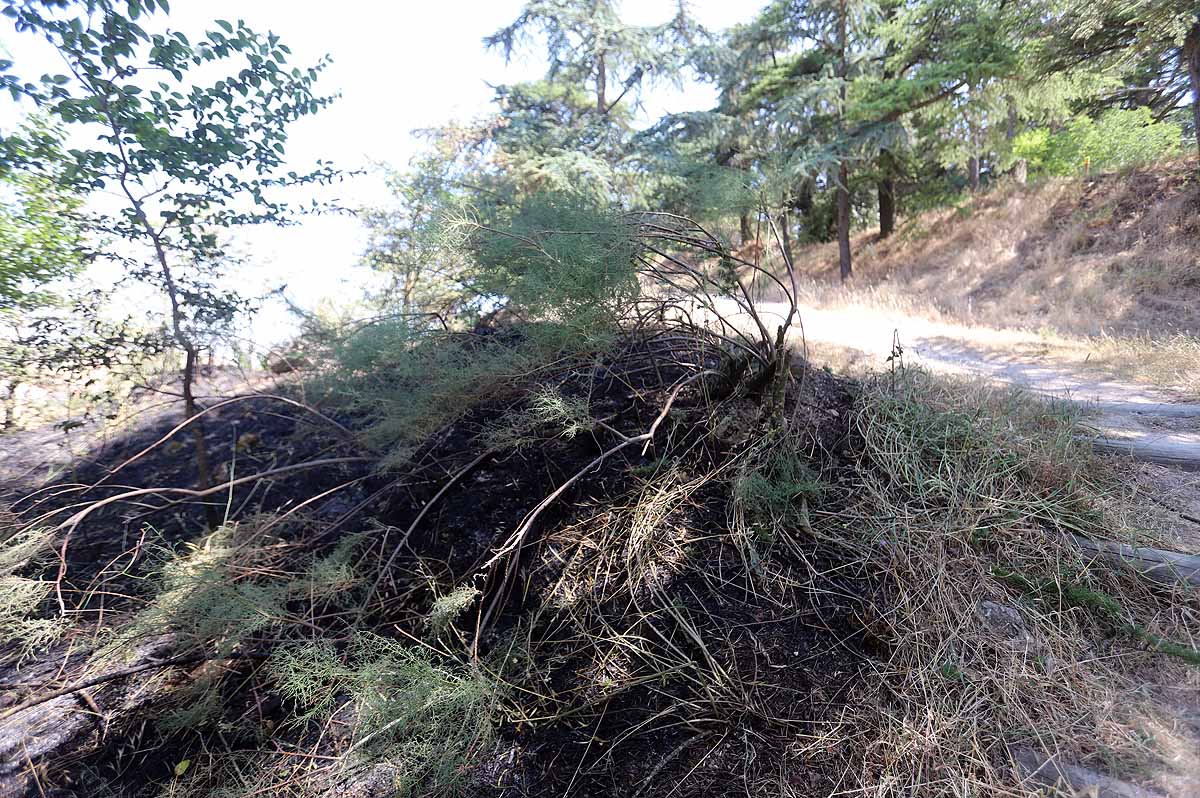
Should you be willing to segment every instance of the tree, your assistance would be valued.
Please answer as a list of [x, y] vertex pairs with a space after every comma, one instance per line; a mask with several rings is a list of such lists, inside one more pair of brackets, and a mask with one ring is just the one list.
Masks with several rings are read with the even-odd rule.
[[521, 51], [544, 53], [548, 67], [542, 80], [497, 88], [497, 124], [488, 125], [493, 142], [500, 150], [494, 160], [516, 184], [511, 187], [524, 197], [540, 192], [574, 191], [610, 202], [637, 204], [654, 175], [638, 169], [631, 155], [634, 113], [643, 88], [651, 84], [679, 80], [689, 45], [703, 33], [680, 3], [675, 17], [662, 25], [636, 26], [621, 21], [615, 0], [529, 0], [515, 21], [483, 40], [487, 48], [501, 51], [506, 59]]
[[458, 201], [452, 164], [453, 150], [446, 152], [440, 146], [415, 158], [406, 172], [387, 170], [387, 182], [395, 200], [389, 207], [365, 209], [361, 215], [370, 235], [363, 260], [366, 265], [388, 278], [388, 286], [376, 301], [386, 309], [398, 311], [416, 327], [418, 315], [429, 314], [434, 324], [466, 308], [468, 264], [453, 250], [445, 245], [441, 232], [444, 212]]
[[2, 141], [8, 160], [20, 160], [28, 165], [25, 170], [0, 169], [0, 312], [31, 309], [44, 302], [43, 287], [55, 280], [73, 275], [83, 266], [87, 256], [80, 216], [82, 197], [65, 182], [64, 165], [57, 155], [62, 150], [59, 133], [43, 121], [35, 120], [22, 126], [17, 137], [10, 137]]
[[[844, 154], [838, 161], [837, 202], [837, 218], [840, 279], [844, 282], [851, 276], [852, 268], [849, 234], [850, 222], [850, 201], [849, 174], [847, 164], [847, 158]], [[844, 123], [847, 92], [847, 82], [849, 78], [847, 48], [848, 9], [846, 0], [839, 0], [837, 20], [837, 76], [839, 80], [839, 92], [840, 106], [838, 110], [839, 131], [844, 138]]]
[[0, 170], [0, 384], [3, 388], [3, 417], [0, 428], [6, 431], [15, 426], [17, 391], [39, 371], [38, 361], [44, 357], [33, 344], [41, 339], [31, 330], [31, 320], [59, 302], [54, 283], [72, 278], [87, 261], [86, 244], [80, 221], [81, 196], [64, 183], [60, 134], [44, 120], [34, 119], [21, 125], [19, 137], [5, 139], [0, 147], [29, 164], [24, 171]]
[[1198, 152], [1200, 148], [1200, 11], [1195, 5], [1164, 0], [1064, 0], [1055, 6], [1048, 25], [1041, 19], [1037, 34], [1040, 42], [1039, 63], [1043, 74], [1094, 68], [1098, 62], [1116, 70], [1139, 73], [1142, 81], [1130, 82], [1104, 100], [1128, 106], [1146, 105], [1157, 108], [1160, 116], [1172, 111], [1189, 89], [1192, 95], [1191, 110]]
[[[679, 3], [677, 16], [666, 24], [655, 26], [632, 26], [621, 21], [615, 0], [530, 0], [514, 22], [484, 39], [486, 48], [501, 50], [507, 61], [521, 46], [528, 46], [538, 33], [543, 38], [548, 62], [547, 79], [560, 84], [589, 87], [594, 97], [594, 112], [604, 118], [630, 91], [636, 97], [646, 83], [663, 78], [675, 79], [683, 54], [682, 47], [697, 32], [683, 5]], [[613, 76], [620, 82], [621, 90], [615, 99], [609, 100], [609, 84]]]
[[[130, 278], [158, 289], [168, 304], [167, 324], [171, 341], [185, 355], [181, 374], [184, 411], [192, 423], [198, 482], [205, 489], [210, 481], [206, 444], [193, 386], [205, 331], [228, 321], [247, 304], [241, 296], [218, 285], [221, 272], [237, 262], [224, 250], [218, 232], [241, 225], [290, 222], [290, 208], [276, 194], [287, 187], [332, 181], [337, 173], [327, 164], [305, 174], [283, 171], [288, 124], [322, 109], [331, 99], [314, 95], [314, 84], [325, 61], [306, 69], [288, 67], [289, 50], [274, 34], [260, 35], [243, 24], [222, 21], [194, 42], [181, 32], [151, 33], [138, 22], [144, 16], [168, 12], [166, 0], [42, 0], [35, 2], [3, 1], [3, 14], [13, 21], [18, 32], [42, 36], [61, 56], [68, 73], [23, 81], [6, 62], [0, 80], [16, 99], [27, 98], [50, 117], [86, 136], [94, 133], [94, 145], [69, 150], [65, 178], [73, 188], [119, 195], [120, 207], [88, 218], [89, 233], [119, 242], [97, 253], [122, 264]], [[9, 144], [4, 153], [8, 169], [26, 170], [32, 165], [23, 148]]]

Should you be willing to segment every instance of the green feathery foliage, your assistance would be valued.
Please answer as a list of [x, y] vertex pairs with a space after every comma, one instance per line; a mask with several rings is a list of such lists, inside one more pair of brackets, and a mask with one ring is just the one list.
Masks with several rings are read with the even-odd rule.
[[539, 194], [515, 206], [494, 205], [452, 226], [477, 263], [480, 293], [500, 298], [526, 318], [554, 322], [586, 339], [597, 340], [611, 334], [620, 321], [626, 318], [640, 293], [634, 261], [638, 248], [634, 229], [620, 214], [596, 202], [568, 194]]
[[464, 668], [436, 665], [422, 652], [372, 634], [361, 633], [341, 653], [327, 641], [315, 641], [277, 649], [268, 665], [280, 695], [297, 706], [300, 719], [323, 720], [347, 705], [352, 709], [353, 739], [345, 761], [350, 765], [386, 760], [394, 767], [396, 795], [407, 796], [420, 792], [423, 787], [435, 785], [440, 790], [451, 791], [460, 783], [475, 755], [495, 740], [496, 706], [501, 694], [498, 684]]
[[482, 595], [479, 589], [469, 586], [461, 586], [435, 600], [431, 608], [427, 623], [430, 634], [436, 637], [449, 628], [454, 621], [473, 604]]
[[578, 434], [595, 429], [596, 423], [585, 398], [564, 396], [559, 390], [543, 386], [532, 392], [525, 408], [507, 416], [499, 423], [481, 432], [481, 438], [490, 448], [503, 449], [521, 448], [550, 437], [574, 438]]
[[42, 611], [53, 589], [54, 583], [47, 580], [23, 577], [18, 574], [40, 557], [49, 553], [50, 531], [41, 529], [28, 528], [17, 531], [0, 545], [0, 635], [15, 645], [18, 660], [44, 649], [59, 638], [67, 628], [64, 620], [58, 616], [47, 617]]

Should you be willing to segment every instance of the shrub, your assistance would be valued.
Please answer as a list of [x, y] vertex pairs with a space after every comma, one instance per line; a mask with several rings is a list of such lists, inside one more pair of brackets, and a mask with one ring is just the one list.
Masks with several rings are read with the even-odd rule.
[[514, 208], [499, 205], [451, 227], [460, 234], [459, 245], [468, 248], [478, 266], [476, 283], [481, 292], [520, 312], [524, 317], [561, 324], [588, 340], [603, 336], [628, 315], [639, 294], [635, 257], [639, 250], [634, 228], [622, 215], [597, 203], [566, 194], [542, 194], [529, 198]]
[[366, 761], [388, 761], [395, 766], [397, 795], [418, 793], [423, 784], [435, 784], [439, 790], [451, 790], [460, 785], [475, 757], [495, 739], [495, 709], [499, 695], [497, 684], [462, 668], [437, 666], [422, 652], [372, 634], [361, 633], [342, 655], [329, 643], [321, 640], [278, 649], [268, 665], [280, 693], [298, 706], [302, 718], [327, 719], [337, 712], [347, 696], [354, 706], [353, 744], [347, 753], [355, 752]]
[[1182, 151], [1182, 127], [1173, 121], [1154, 121], [1149, 108], [1142, 107], [1131, 109], [1115, 109], [1107, 111], [1095, 119], [1085, 116], [1076, 117], [1062, 130], [1055, 132], [1042, 128], [1023, 132], [1013, 141], [1014, 157], [1027, 159], [1032, 174], [1069, 175], [1083, 173], [1086, 163], [1092, 172], [1112, 171], [1177, 155]]

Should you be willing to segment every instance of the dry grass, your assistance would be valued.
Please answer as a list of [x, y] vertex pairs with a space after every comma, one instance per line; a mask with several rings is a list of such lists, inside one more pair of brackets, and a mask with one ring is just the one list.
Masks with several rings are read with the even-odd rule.
[[[856, 291], [868, 290], [965, 323], [1031, 329], [1047, 328], [1069, 336], [1140, 335], [1160, 338], [1173, 333], [1200, 333], [1200, 187], [1193, 158], [1146, 170], [1102, 175], [1090, 180], [1058, 179], [1030, 186], [1008, 184], [957, 205], [906, 220], [894, 237], [880, 242], [873, 231], [858, 234], [854, 239]], [[836, 271], [836, 247], [826, 244], [797, 253], [797, 268], [816, 283], [831, 282]]]
[[[1150, 782], [1172, 794], [1188, 794], [1199, 783], [1196, 765], [1177, 755], [1200, 744], [1179, 708], [1179, 696], [1200, 696], [1200, 679], [1195, 668], [1198, 598], [1184, 590], [1158, 590], [1088, 559], [1074, 543], [1071, 535], [1137, 540], [1142, 513], [1121, 476], [1100, 462], [1074, 437], [1071, 412], [980, 385], [938, 381], [919, 371], [903, 370], [868, 384], [854, 422], [862, 443], [851, 508], [813, 517], [816, 534], [851, 553], [886, 589], [867, 622], [892, 653], [877, 672], [884, 691], [877, 701], [864, 696], [850, 705], [847, 725], [861, 734], [861, 795], [1020, 795], [1033, 788], [1013, 781], [1012, 759], [1021, 750], [1041, 751], [1122, 778]], [[1185, 657], [1176, 661], [1152, 652], [1157, 649]]]
[[1094, 366], [1104, 368], [1126, 377], [1165, 386], [1178, 386], [1187, 396], [1200, 397], [1200, 336], [1179, 333], [1157, 339], [1144, 335], [1121, 337], [1106, 335], [1091, 340], [1094, 356], [1090, 359]]

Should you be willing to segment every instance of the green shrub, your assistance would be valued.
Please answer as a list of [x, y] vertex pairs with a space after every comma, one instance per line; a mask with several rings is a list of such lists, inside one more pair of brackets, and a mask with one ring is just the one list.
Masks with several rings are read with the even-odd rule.
[[1055, 132], [1042, 128], [1026, 131], [1017, 136], [1013, 144], [1014, 157], [1027, 159], [1030, 173], [1065, 176], [1083, 173], [1086, 164], [1090, 172], [1113, 171], [1177, 155], [1182, 151], [1183, 133], [1179, 124], [1168, 121], [1155, 121], [1147, 107], [1126, 110], [1116, 109], [1107, 111], [1095, 119], [1085, 116], [1076, 117], [1062, 130]]
[[540, 194], [513, 207], [501, 205], [451, 227], [460, 234], [459, 243], [472, 253], [478, 268], [476, 284], [481, 293], [495, 297], [526, 319], [548, 321], [572, 331], [585, 340], [607, 337], [621, 320], [627, 318], [639, 295], [635, 258], [638, 251], [635, 227], [619, 213], [597, 203], [566, 194]]
[[0, 544], [0, 634], [13, 645], [19, 659], [43, 649], [58, 639], [67, 628], [61, 617], [42, 617], [41, 610], [55, 584], [51, 581], [21, 577], [17, 574], [30, 563], [47, 554], [52, 536], [47, 529], [27, 529], [16, 532]]
[[764, 520], [792, 519], [801, 511], [802, 502], [820, 499], [823, 487], [819, 476], [799, 452], [785, 444], [778, 444], [766, 449], [759, 461], [741, 475], [736, 485], [736, 496], [752, 518]]
[[[403, 317], [379, 321], [362, 327], [336, 345], [333, 353], [336, 366], [327, 385], [328, 390], [365, 414], [371, 422], [366, 442], [385, 453], [385, 465], [396, 468], [407, 462], [416, 446], [478, 404], [500, 395], [520, 381], [526, 384], [542, 369], [572, 357], [591, 357], [608, 346], [635, 309], [640, 293], [635, 261], [638, 250], [636, 226], [616, 212], [576, 196], [543, 193], [514, 206], [498, 205], [464, 214], [448, 225], [448, 243], [474, 264], [471, 285], [485, 306], [506, 308], [517, 322], [507, 335], [481, 335], [430, 329], [424, 322]], [[534, 407], [548, 422], [556, 414], [579, 417], [580, 411], [559, 397], [557, 406]], [[568, 435], [590, 426], [590, 421], [563, 419]]]
[[391, 319], [370, 324], [340, 342], [334, 349], [335, 369], [318, 388], [365, 415], [369, 421], [364, 442], [384, 454], [383, 466], [398, 467], [404, 465], [423, 441], [475, 405], [499, 394], [517, 377], [545, 362], [537, 357], [541, 348], [535, 339], [501, 340], [496, 337], [426, 331], [409, 325], [405, 319]]

